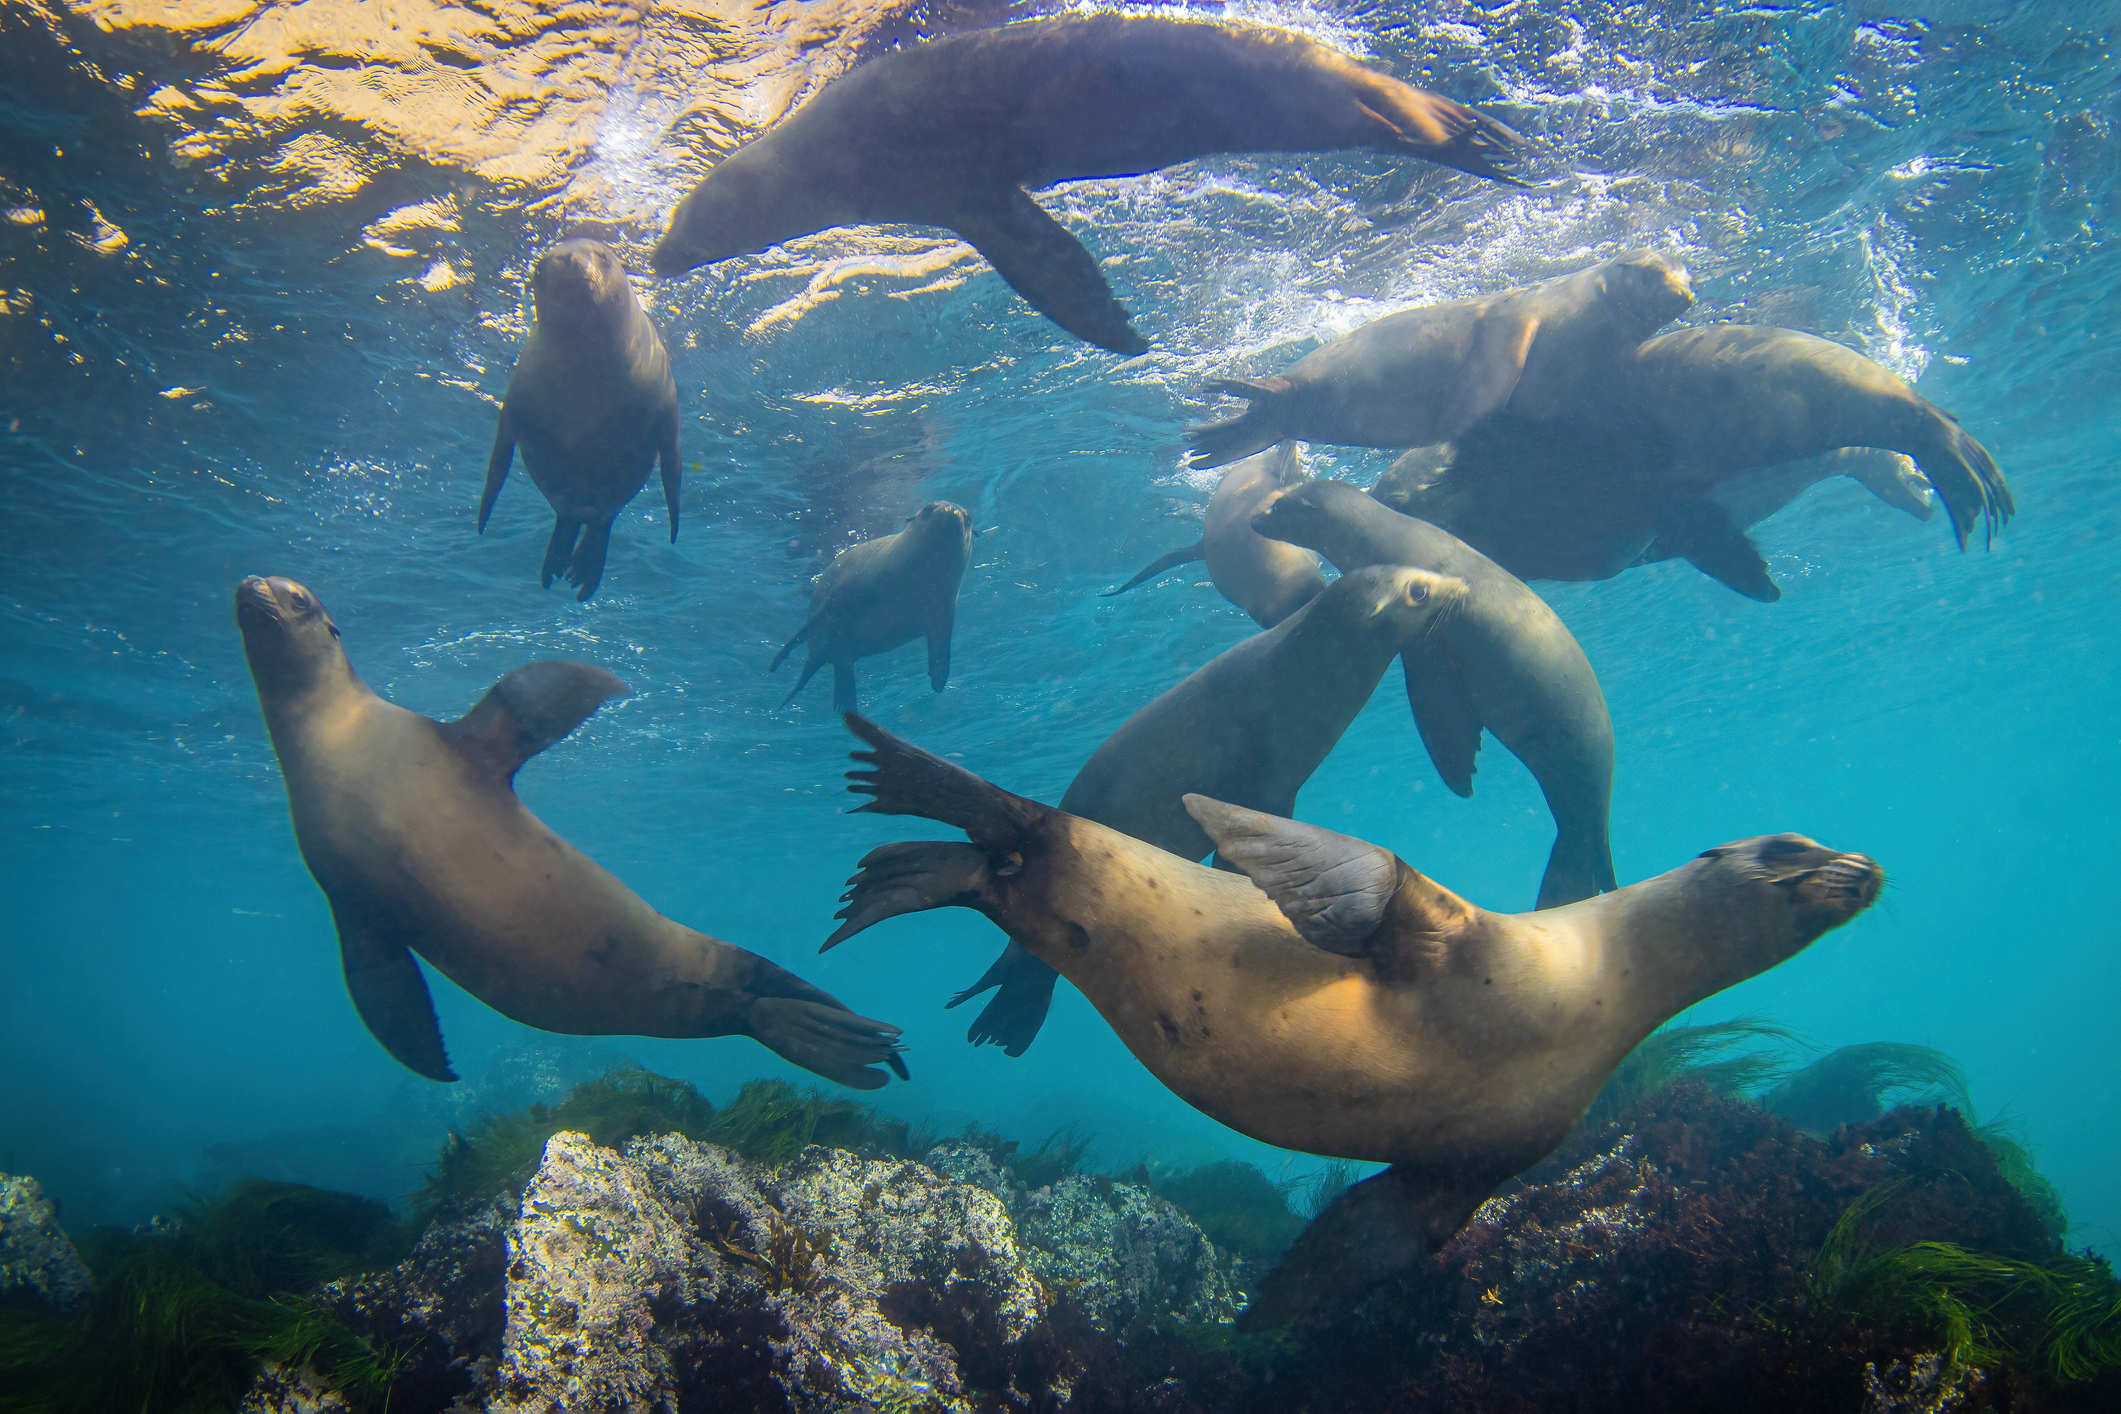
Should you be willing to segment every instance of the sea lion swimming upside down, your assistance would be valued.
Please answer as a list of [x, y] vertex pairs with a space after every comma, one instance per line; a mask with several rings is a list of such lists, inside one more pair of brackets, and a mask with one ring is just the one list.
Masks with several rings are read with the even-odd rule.
[[1874, 862], [1787, 833], [1724, 844], [1669, 873], [1571, 906], [1521, 915], [1487, 913], [1426, 878], [1385, 849], [1332, 832], [1191, 795], [1185, 807], [1246, 877], [1198, 865], [1106, 828], [1006, 792], [850, 713], [847, 725], [869, 745], [848, 789], [875, 797], [860, 810], [925, 816], [964, 828], [971, 841], [884, 844], [863, 858], [828, 948], [888, 917], [944, 906], [972, 907], [1076, 983], [1148, 1070], [1191, 1105], [1246, 1135], [1281, 1147], [1393, 1165], [1341, 1202], [1390, 1210], [1369, 1215], [1381, 1234], [1362, 1260], [1394, 1262], [1442, 1244], [1498, 1184], [1556, 1148], [1615, 1066], [1655, 1027], [1686, 1007], [1777, 964], [1870, 905], [1883, 878]]
[[870, 61], [828, 85], [783, 121], [723, 159], [678, 207], [652, 258], [656, 272], [668, 276], [839, 225], [905, 223], [947, 227], [969, 242], [1025, 300], [1072, 333], [1113, 353], [1136, 354], [1148, 348], [1107, 286], [1094, 257], [1024, 190], [1076, 179], [1136, 176], [1214, 153], [1376, 148], [1503, 179], [1520, 139], [1511, 129], [1456, 102], [1376, 72], [1290, 31], [1102, 13], [1027, 21], [908, 46]]
[[824, 992], [756, 954], [667, 919], [529, 813], [511, 787], [524, 762], [567, 735], [605, 701], [629, 690], [609, 673], [582, 663], [538, 662], [509, 672], [463, 719], [442, 724], [379, 698], [352, 670], [331, 617], [312, 593], [292, 580], [251, 577], [236, 588], [235, 613], [264, 715], [283, 773], [301, 855], [332, 906], [349, 994], [372, 1035], [401, 1063], [431, 1080], [454, 1081], [417, 953], [487, 1005], [521, 1023], [562, 1034], [627, 1034], [679, 1038], [750, 1035], [796, 1065], [859, 1089], [884, 1085], [883, 1062], [905, 1077], [892, 1026], [857, 1016]]

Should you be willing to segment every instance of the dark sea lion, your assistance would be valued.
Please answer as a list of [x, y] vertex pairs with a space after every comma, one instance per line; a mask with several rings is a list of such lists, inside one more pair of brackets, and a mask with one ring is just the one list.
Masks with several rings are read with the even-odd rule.
[[[1274, 628], [1251, 636], [1227, 650], [1129, 718], [1084, 765], [1062, 798], [1060, 809], [1194, 861], [1215, 846], [1181, 801], [1189, 793], [1207, 794], [1271, 813], [1289, 814], [1301, 789], [1367, 702], [1392, 658], [1433, 633], [1454, 614], [1467, 592], [1463, 581], [1401, 566], [1378, 566], [1347, 573]], [[1000, 1044], [1010, 1056], [1021, 1056], [1039, 1030], [1048, 1011], [1056, 973], [1013, 941], [981, 979], [947, 1003], [953, 1007], [994, 987], [1000, 989], [967, 1033], [972, 1044]]]
[[658, 458], [673, 542], [679, 527], [681, 472], [676, 391], [665, 347], [636, 300], [619, 255], [599, 240], [576, 238], [562, 241], [540, 256], [532, 274], [535, 324], [509, 382], [479, 506], [477, 528], [483, 532], [518, 447], [532, 479], [554, 509], [555, 526], [540, 572], [545, 587], [562, 574], [585, 601], [595, 593], [603, 572], [613, 519], [641, 489]]
[[1391, 508], [1446, 529], [1524, 580], [1598, 580], [1632, 567], [1681, 557], [1738, 592], [1766, 602], [1781, 596], [1747, 530], [1782, 509], [1817, 482], [1838, 475], [1855, 480], [1886, 503], [1926, 521], [1933, 513], [1928, 480], [1903, 454], [1870, 448], [1850, 448], [1784, 464], [1749, 470], [1702, 488], [1632, 480], [1628, 446], [1558, 438], [1541, 433], [1505, 452], [1482, 443], [1463, 470], [1450, 458], [1439, 465], [1433, 448], [1417, 449], [1393, 464], [1370, 494]]
[[1260, 533], [1316, 549], [1344, 573], [1375, 564], [1407, 564], [1463, 580], [1468, 591], [1438, 632], [1410, 645], [1402, 657], [1409, 702], [1422, 740], [1448, 788], [1469, 797], [1483, 728], [1520, 759], [1540, 783], [1558, 832], [1536, 899], [1541, 910], [1616, 887], [1608, 833], [1613, 753], [1612, 723], [1596, 678], [1579, 645], [1550, 607], [1516, 578], [1444, 530], [1395, 512], [1346, 482], [1313, 481], [1275, 495], [1252, 520]]
[[1035, 308], [1093, 345], [1126, 355], [1146, 350], [1088, 251], [1023, 190], [1079, 179], [1135, 176], [1214, 153], [1375, 148], [1503, 179], [1520, 140], [1509, 128], [1462, 105], [1380, 74], [1319, 43], [1283, 30], [1103, 14], [1028, 21], [913, 45], [871, 60], [831, 84], [766, 133], [725, 157], [679, 206], [652, 257], [657, 272], [668, 276], [835, 226], [894, 222], [948, 227], [970, 243]]
[[1536, 418], [1568, 406], [1619, 356], [1686, 309], [1694, 299], [1684, 267], [1656, 251], [1632, 251], [1571, 275], [1482, 297], [1415, 308], [1379, 319], [1315, 350], [1278, 376], [1263, 380], [1218, 380], [1209, 386], [1251, 401], [1244, 415], [1189, 430], [1192, 466], [1213, 468], [1285, 439], [1375, 447], [1421, 447], [1452, 440], [1505, 407]]
[[313, 594], [288, 579], [251, 577], [238, 586], [234, 607], [263, 712], [283, 772], [301, 855], [333, 908], [349, 994], [372, 1035], [401, 1063], [432, 1080], [454, 1080], [416, 953], [496, 1011], [526, 1025], [564, 1034], [627, 1034], [677, 1038], [749, 1035], [793, 1063], [857, 1089], [885, 1084], [880, 1062], [905, 1076], [893, 1026], [858, 1016], [821, 990], [756, 954], [670, 921], [539, 821], [515, 796], [511, 781], [523, 763], [573, 730], [605, 700], [629, 692], [612, 674], [581, 663], [537, 662], [510, 672], [462, 719], [442, 724], [382, 700], [351, 669], [337, 628]]
[[1185, 804], [1220, 851], [1250, 878], [1199, 865], [1107, 828], [1007, 792], [848, 713], [848, 726], [870, 745], [848, 789], [875, 797], [861, 810], [923, 816], [963, 828], [972, 841], [887, 843], [862, 859], [827, 949], [887, 917], [950, 905], [978, 910], [1079, 987], [1142, 1063], [1176, 1094], [1212, 1118], [1266, 1144], [1393, 1166], [1335, 1204], [1362, 1215], [1367, 1243], [1342, 1261], [1355, 1279], [1375, 1276], [1445, 1242], [1500, 1182], [1554, 1150], [1615, 1067], [1652, 1029], [1687, 1007], [1783, 961], [1869, 905], [1883, 880], [1874, 862], [1788, 834], [1731, 842], [1657, 878], [1562, 908], [1515, 916], [1482, 911], [1371, 843], [1194, 795]]
[[1304, 480], [1295, 443], [1285, 443], [1237, 463], [1223, 476], [1206, 509], [1202, 538], [1193, 545], [1166, 554], [1104, 597], [1125, 593], [1179, 565], [1205, 560], [1212, 582], [1225, 599], [1246, 611], [1262, 628], [1272, 629], [1325, 588], [1316, 553], [1256, 534], [1249, 519], [1269, 494]]
[[948, 679], [955, 610], [974, 535], [969, 512], [950, 502], [937, 500], [909, 517], [906, 529], [844, 549], [813, 581], [810, 615], [801, 629], [779, 650], [768, 669], [774, 672], [798, 643], [808, 642], [809, 653], [799, 681], [779, 706], [786, 707], [823, 665], [833, 666], [835, 710], [852, 710], [856, 701], [854, 663], [857, 658], [884, 652], [924, 635], [927, 641], [929, 674], [934, 692], [943, 691]]

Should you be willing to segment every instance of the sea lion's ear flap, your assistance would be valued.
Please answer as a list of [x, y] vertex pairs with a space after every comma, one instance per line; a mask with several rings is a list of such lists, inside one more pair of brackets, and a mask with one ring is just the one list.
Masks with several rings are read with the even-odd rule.
[[1242, 869], [1276, 904], [1303, 938], [1325, 951], [1357, 956], [1380, 926], [1399, 883], [1399, 864], [1392, 852], [1346, 835], [1187, 793], [1182, 804], [1216, 844], [1218, 857]]
[[480, 760], [509, 780], [525, 761], [566, 736], [608, 699], [630, 695], [630, 688], [606, 670], [578, 662], [544, 661], [523, 666], [505, 675], [469, 714], [444, 728], [446, 736], [466, 755]]

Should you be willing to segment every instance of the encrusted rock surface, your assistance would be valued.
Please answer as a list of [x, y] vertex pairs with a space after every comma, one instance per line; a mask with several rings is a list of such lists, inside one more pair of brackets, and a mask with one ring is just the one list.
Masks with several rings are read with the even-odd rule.
[[94, 1280], [58, 1221], [56, 1205], [44, 1196], [41, 1186], [33, 1177], [0, 1174], [0, 1295], [26, 1291], [63, 1312], [77, 1309], [93, 1296]]
[[1144, 1189], [1098, 1177], [1074, 1175], [1024, 1196], [1015, 1212], [1028, 1266], [1047, 1284], [1066, 1289], [1099, 1325], [1116, 1331], [1166, 1316], [1187, 1322], [1226, 1322], [1235, 1318], [1241, 1299], [1231, 1275], [1231, 1263], [1180, 1210]]

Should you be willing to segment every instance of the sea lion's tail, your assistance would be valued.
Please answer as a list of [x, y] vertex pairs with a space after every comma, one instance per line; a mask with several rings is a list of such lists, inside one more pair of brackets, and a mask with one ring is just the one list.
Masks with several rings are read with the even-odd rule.
[[1139, 572], [1130, 580], [1118, 588], [1104, 593], [1101, 597], [1112, 597], [1126, 592], [1180, 565], [1204, 560], [1204, 542], [1196, 542], [1192, 545], [1169, 552]]
[[1284, 437], [1280, 407], [1291, 385], [1285, 377], [1272, 380], [1216, 379], [1209, 383], [1210, 389], [1247, 400], [1252, 404], [1241, 416], [1188, 429], [1187, 436], [1193, 447], [1186, 460], [1193, 469], [1207, 469], [1225, 465], [1272, 447]]

